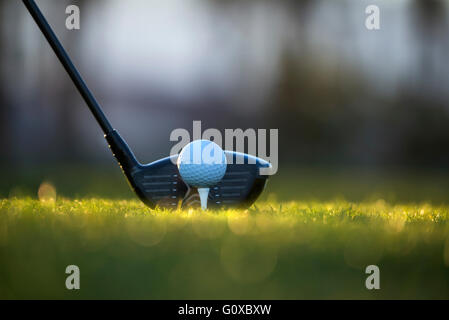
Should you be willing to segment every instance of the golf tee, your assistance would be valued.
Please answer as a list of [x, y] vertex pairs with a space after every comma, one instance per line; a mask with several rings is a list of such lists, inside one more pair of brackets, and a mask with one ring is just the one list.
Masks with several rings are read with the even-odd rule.
[[198, 192], [200, 197], [201, 205], [202, 210], [207, 210], [207, 203], [209, 191], [209, 188], [198, 188]]

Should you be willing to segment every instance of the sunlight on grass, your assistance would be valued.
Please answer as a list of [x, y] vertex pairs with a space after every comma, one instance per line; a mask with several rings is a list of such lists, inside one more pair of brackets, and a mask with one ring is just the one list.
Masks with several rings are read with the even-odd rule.
[[[420, 298], [435, 297], [448, 298], [449, 270], [449, 205], [433, 206], [429, 204], [390, 204], [384, 200], [356, 203], [344, 201], [304, 201], [278, 202], [274, 200], [259, 202], [247, 210], [221, 210], [217, 211], [149, 209], [137, 200], [82, 199], [74, 200], [58, 198], [50, 186], [44, 186], [41, 199], [15, 198], [0, 200], [0, 253], [2, 257], [0, 268], [0, 298], [370, 298]], [[75, 294], [64, 289], [63, 285], [65, 265], [79, 264], [83, 275], [83, 290]], [[376, 263], [384, 272], [382, 276], [383, 289], [375, 294], [364, 289], [364, 267]]]

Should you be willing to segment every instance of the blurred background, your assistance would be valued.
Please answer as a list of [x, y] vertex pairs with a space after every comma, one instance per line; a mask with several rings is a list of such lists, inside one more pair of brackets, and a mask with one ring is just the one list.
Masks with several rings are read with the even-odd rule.
[[[308, 195], [320, 198], [333, 197], [340, 193], [351, 199], [358, 199], [381, 190], [383, 198], [403, 199], [446, 201], [449, 188], [449, 62], [449, 2], [441, 0], [340, 0], [293, 0], [289, 1], [241, 0], [95, 0], [37, 0], [39, 5], [114, 126], [119, 130], [143, 163], [167, 156], [174, 143], [169, 141], [170, 132], [177, 128], [192, 129], [192, 120], [201, 120], [204, 128], [279, 128], [279, 178], [272, 177], [272, 186], [294, 184], [279, 197], [298, 198]], [[0, 5], [0, 183], [0, 197], [21, 193], [35, 195], [38, 185], [45, 179], [52, 181], [63, 195], [132, 196], [106, 145], [101, 131], [21, 1], [1, 0]], [[69, 31], [65, 28], [66, 7], [72, 3], [81, 9], [81, 29]], [[365, 9], [370, 3], [380, 7], [380, 30], [370, 31], [365, 28]], [[397, 183], [396, 175], [413, 177]], [[100, 183], [110, 178], [111, 184]]]

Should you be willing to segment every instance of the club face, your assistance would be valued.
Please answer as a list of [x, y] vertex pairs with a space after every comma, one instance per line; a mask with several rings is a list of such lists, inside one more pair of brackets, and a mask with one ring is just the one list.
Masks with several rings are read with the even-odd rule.
[[126, 174], [131, 185], [138, 197], [147, 205], [152, 208], [156, 207], [177, 208], [179, 204], [183, 201], [184, 197], [188, 190], [187, 186], [182, 180], [179, 174], [177, 167], [173, 164], [172, 159], [176, 159], [178, 155], [170, 157], [164, 158], [146, 165], [141, 165], [133, 169], [130, 173]]
[[[185, 184], [179, 174], [176, 164], [177, 154], [151, 163], [133, 168], [130, 172], [125, 172], [132, 187], [141, 200], [151, 208], [158, 206], [167, 208], [188, 207], [200, 207], [200, 199], [197, 190]], [[216, 185], [210, 188], [208, 203], [208, 208], [215, 209], [227, 207], [247, 208], [252, 205], [262, 192], [266, 184], [268, 176], [260, 174], [260, 168], [266, 168], [271, 167], [269, 163], [262, 159], [238, 152], [225, 151], [228, 162], [226, 173], [222, 180]]]

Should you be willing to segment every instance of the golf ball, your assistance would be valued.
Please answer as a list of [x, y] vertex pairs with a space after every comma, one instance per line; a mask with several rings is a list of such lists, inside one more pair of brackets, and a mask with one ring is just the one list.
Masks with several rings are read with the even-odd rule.
[[214, 142], [207, 140], [195, 140], [184, 147], [178, 157], [177, 164], [179, 172], [184, 182], [194, 187], [201, 188], [208, 188], [217, 184], [223, 177], [226, 171], [227, 163], [224, 151]]

